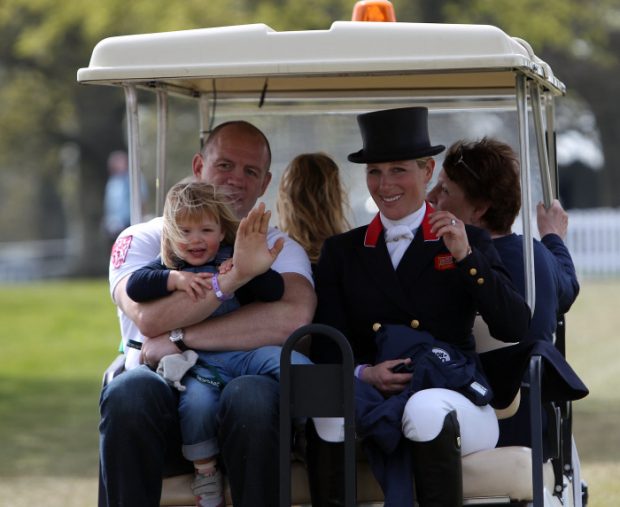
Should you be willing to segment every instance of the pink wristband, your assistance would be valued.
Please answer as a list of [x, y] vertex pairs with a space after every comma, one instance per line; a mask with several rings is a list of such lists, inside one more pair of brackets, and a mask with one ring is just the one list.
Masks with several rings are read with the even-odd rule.
[[220, 301], [226, 301], [232, 299], [234, 296], [234, 294], [230, 295], [226, 295], [221, 289], [219, 285], [218, 276], [217, 272], [211, 279], [213, 289], [217, 299]]

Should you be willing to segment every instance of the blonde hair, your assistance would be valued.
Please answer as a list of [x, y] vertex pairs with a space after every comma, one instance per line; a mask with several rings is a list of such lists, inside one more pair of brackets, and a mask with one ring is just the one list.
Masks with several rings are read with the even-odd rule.
[[239, 222], [232, 210], [228, 205], [225, 195], [217, 191], [216, 186], [203, 182], [192, 181], [176, 183], [168, 192], [163, 212], [163, 226], [161, 240], [161, 254], [164, 265], [170, 269], [179, 269], [183, 261], [176, 245], [185, 241], [183, 234], [179, 227], [181, 221], [199, 222], [206, 216], [212, 217], [220, 226], [224, 235], [224, 242], [233, 245]]
[[415, 159], [416, 164], [417, 164], [420, 169], [424, 169], [429, 161], [434, 159], [431, 157], [425, 157], [423, 158]]
[[318, 260], [323, 243], [328, 237], [344, 232], [350, 228], [345, 212], [348, 208], [348, 200], [340, 179], [338, 166], [330, 157], [323, 153], [300, 154], [292, 160], [284, 172], [279, 185], [277, 206], [280, 229], [286, 232], [305, 249], [312, 263]]

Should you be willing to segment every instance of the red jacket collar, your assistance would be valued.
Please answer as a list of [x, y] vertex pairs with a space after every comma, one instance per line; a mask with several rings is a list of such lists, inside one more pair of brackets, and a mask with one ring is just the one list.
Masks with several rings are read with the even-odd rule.
[[[370, 223], [367, 228], [364, 240], [364, 246], [373, 248], [376, 247], [379, 237], [383, 230], [383, 226], [381, 222], [379, 212]], [[424, 241], [437, 241], [438, 237], [433, 233], [431, 231], [431, 227], [429, 223], [429, 216], [436, 210], [426, 201], [426, 211], [421, 225], [423, 234]]]

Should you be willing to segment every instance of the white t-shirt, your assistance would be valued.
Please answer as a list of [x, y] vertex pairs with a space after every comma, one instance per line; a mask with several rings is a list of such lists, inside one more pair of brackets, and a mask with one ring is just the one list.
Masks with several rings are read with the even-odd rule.
[[[110, 290], [113, 300], [115, 287], [124, 278], [155, 259], [160, 253], [161, 232], [163, 220], [160, 216], [147, 222], [130, 226], [121, 233], [113, 246], [110, 258], [109, 271]], [[271, 268], [280, 273], [297, 273], [307, 278], [313, 286], [311, 266], [307, 255], [301, 246], [277, 228], [270, 227], [267, 236], [267, 242], [270, 248], [280, 236], [285, 239], [284, 246]], [[129, 318], [118, 308], [117, 313], [119, 317], [123, 346], [126, 353], [126, 369], [130, 369], [139, 365], [139, 350], [132, 348], [125, 347], [129, 340], [142, 343], [144, 339], [134, 322]]]

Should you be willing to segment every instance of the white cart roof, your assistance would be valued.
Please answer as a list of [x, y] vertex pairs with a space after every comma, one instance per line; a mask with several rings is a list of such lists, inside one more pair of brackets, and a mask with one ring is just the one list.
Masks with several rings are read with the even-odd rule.
[[264, 24], [260, 24], [114, 37], [102, 40], [93, 50], [89, 66], [78, 70], [77, 81], [85, 83], [119, 85], [129, 82], [147, 87], [162, 87], [185, 94], [217, 93], [218, 99], [235, 98], [284, 98], [321, 97], [390, 95], [404, 96], [514, 94], [516, 72], [524, 73], [554, 95], [565, 93], [564, 84], [555, 78], [549, 66], [535, 56], [527, 43], [491, 26], [412, 23], [335, 22], [329, 30], [276, 32]]

